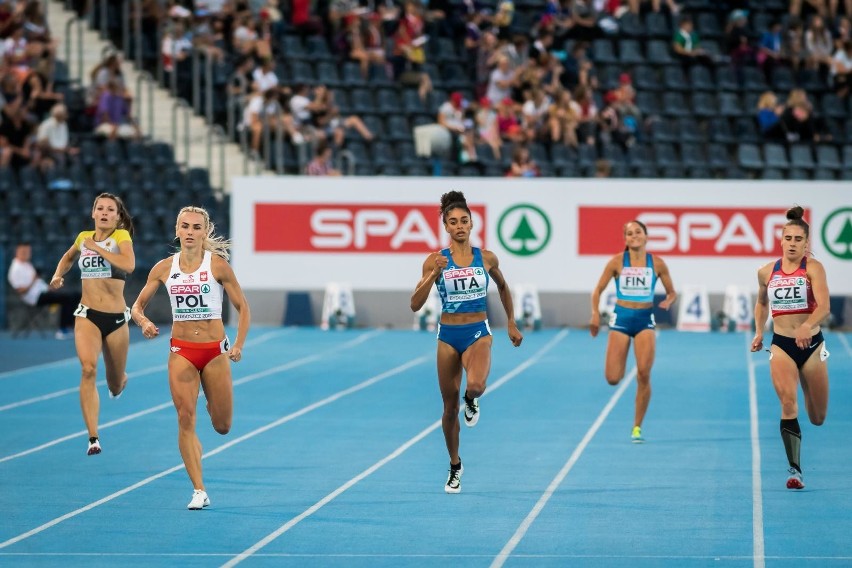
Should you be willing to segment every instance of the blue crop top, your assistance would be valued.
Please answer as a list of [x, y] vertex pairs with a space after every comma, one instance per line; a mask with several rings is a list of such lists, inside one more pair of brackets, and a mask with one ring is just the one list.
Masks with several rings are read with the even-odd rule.
[[623, 266], [620, 274], [616, 280], [617, 299], [636, 302], [654, 302], [654, 290], [657, 278], [654, 269], [653, 259], [651, 253], [646, 253], [646, 267], [631, 267], [629, 251], [625, 250], [623, 256]]
[[490, 278], [484, 268], [481, 249], [473, 247], [473, 261], [468, 267], [461, 267], [454, 263], [449, 247], [440, 251], [448, 260], [448, 264], [436, 282], [436, 286], [442, 301], [442, 313], [468, 313], [485, 312], [487, 307], [486, 293]]

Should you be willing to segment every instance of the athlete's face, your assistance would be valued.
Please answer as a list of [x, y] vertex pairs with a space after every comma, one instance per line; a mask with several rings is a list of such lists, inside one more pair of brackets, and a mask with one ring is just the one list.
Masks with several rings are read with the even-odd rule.
[[118, 206], [114, 199], [107, 198], [99, 198], [96, 202], [93, 208], [92, 217], [95, 222], [96, 228], [101, 229], [113, 229], [117, 226], [119, 218]]
[[625, 245], [629, 248], [634, 249], [643, 247], [647, 242], [647, 235], [641, 226], [634, 222], [630, 222], [625, 225], [624, 231]]
[[472, 222], [470, 216], [466, 210], [461, 208], [456, 208], [447, 212], [444, 223], [445, 229], [454, 241], [462, 242], [467, 241], [470, 235], [472, 227]]
[[185, 212], [179, 217], [177, 225], [176, 234], [180, 241], [182, 248], [190, 248], [203, 242], [205, 231], [205, 222], [204, 217], [201, 213]]
[[803, 227], [794, 225], [786, 225], [782, 233], [781, 244], [783, 254], [790, 259], [799, 259], [807, 252], [808, 241]]

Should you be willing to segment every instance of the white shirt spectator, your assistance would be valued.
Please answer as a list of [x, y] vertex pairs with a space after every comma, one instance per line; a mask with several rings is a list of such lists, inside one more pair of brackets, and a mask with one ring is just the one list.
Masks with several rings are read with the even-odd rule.
[[305, 95], [293, 95], [290, 100], [290, 108], [295, 122], [297, 126], [310, 123], [311, 113], [307, 108], [311, 101]]
[[263, 94], [257, 93], [251, 96], [243, 111], [243, 117], [242, 126], [245, 128], [249, 128], [252, 122], [252, 117], [255, 116], [259, 117], [263, 110], [264, 102]]
[[514, 76], [514, 72], [511, 70], [503, 71], [498, 67], [492, 70], [489, 81], [486, 96], [494, 105], [511, 95], [511, 86], [500, 87], [497, 82], [510, 82]]
[[[848, 53], [842, 48], [837, 50], [832, 58], [831, 75], [833, 77], [839, 73], [843, 73], [844, 74], [852, 72], [852, 54]], [[842, 71], [839, 69], [845, 69]]]
[[257, 67], [253, 72], [252, 76], [260, 91], [264, 92], [271, 88], [277, 87], [279, 82], [277, 75], [273, 70], [264, 73], [263, 67]]
[[163, 39], [161, 50], [163, 61], [164, 71], [171, 72], [174, 70], [173, 55], [179, 55], [185, 52], [191, 51], [192, 47], [192, 42], [190, 34], [185, 34], [175, 40], [171, 35], [166, 35]]
[[37, 141], [40, 143], [47, 142], [50, 148], [57, 150], [64, 150], [68, 147], [69, 141], [69, 131], [67, 122], [58, 120], [53, 116], [49, 116], [39, 125], [37, 133]]
[[446, 101], [439, 107], [438, 112], [443, 119], [443, 124], [448, 128], [456, 130], [460, 132], [464, 130], [464, 126], [463, 113], [461, 109], [455, 107], [451, 101]]
[[32, 306], [36, 305], [40, 296], [49, 289], [48, 284], [43, 280], [37, 278], [35, 269], [31, 263], [22, 261], [13, 257], [8, 273], [8, 280], [11, 286], [16, 289], [27, 288], [26, 292], [21, 296], [24, 303]]
[[549, 97], [544, 96], [540, 104], [537, 105], [535, 101], [532, 99], [527, 100], [523, 105], [522, 112], [529, 124], [539, 124], [546, 116], [552, 103]]

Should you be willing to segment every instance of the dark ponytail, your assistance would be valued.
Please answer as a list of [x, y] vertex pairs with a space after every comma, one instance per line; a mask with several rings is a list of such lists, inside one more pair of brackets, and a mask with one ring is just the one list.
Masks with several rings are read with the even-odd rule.
[[804, 213], [804, 209], [800, 206], [797, 205], [787, 210], [786, 215], [788, 221], [785, 226], [798, 226], [802, 228], [806, 238], [809, 238], [809, 224], [803, 220]]
[[441, 213], [443, 221], [446, 222], [446, 218], [449, 211], [458, 208], [465, 210], [471, 217], [471, 213], [463, 193], [458, 191], [449, 191], [451, 192], [444, 193], [441, 198]]

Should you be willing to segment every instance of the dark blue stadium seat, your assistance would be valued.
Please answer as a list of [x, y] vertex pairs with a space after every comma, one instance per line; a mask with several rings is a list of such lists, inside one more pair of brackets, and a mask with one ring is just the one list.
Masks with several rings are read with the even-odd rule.
[[747, 143], [743, 143], [738, 146], [737, 157], [739, 166], [748, 171], [759, 171], [763, 169], [765, 165], [758, 146], [755, 144]]
[[807, 144], [793, 144], [790, 149], [790, 159], [791, 167], [793, 168], [810, 171], [817, 167], [813, 157], [813, 151], [811, 145]]
[[790, 163], [787, 156], [786, 148], [782, 145], [778, 143], [767, 143], [763, 145], [763, 155], [766, 168], [776, 168], [774, 169], [786, 170], [790, 168]]
[[663, 84], [666, 90], [671, 91], [680, 91], [684, 92], [692, 90], [690, 85], [687, 80], [682, 67], [678, 66], [668, 66], [663, 69]]
[[669, 43], [662, 40], [650, 40], [646, 47], [646, 59], [651, 63], [655, 65], [666, 65], [673, 64], [675, 61], [671, 54]]
[[838, 171], [844, 168], [840, 160], [840, 156], [837, 146], [826, 144], [821, 144], [816, 147], [816, 162], [818, 168], [831, 171]]
[[599, 63], [613, 64], [619, 62], [612, 42], [608, 39], [598, 39], [592, 43], [590, 58], [596, 63], [601, 64]]
[[634, 39], [622, 39], [619, 43], [619, 60], [622, 65], [630, 65], [643, 64], [645, 61], [640, 42]]

